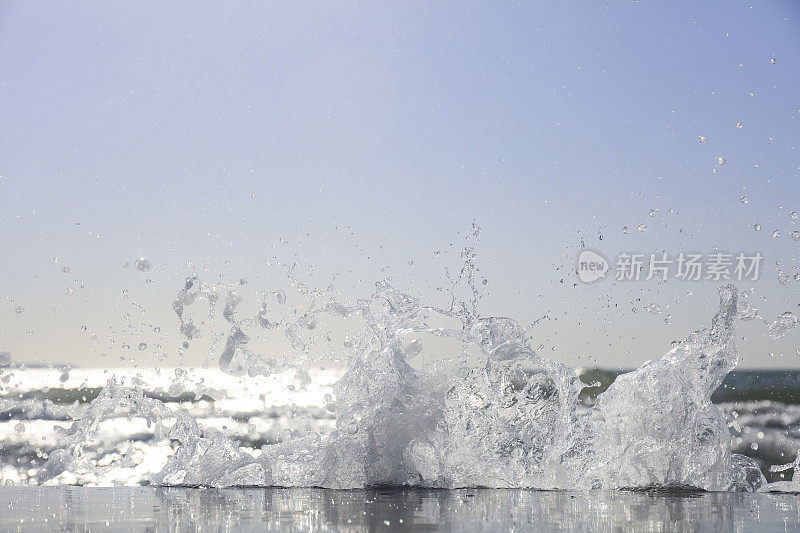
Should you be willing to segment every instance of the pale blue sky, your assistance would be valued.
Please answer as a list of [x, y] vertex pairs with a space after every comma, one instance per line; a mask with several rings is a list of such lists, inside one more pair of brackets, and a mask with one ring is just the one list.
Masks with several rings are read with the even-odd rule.
[[[323, 280], [339, 272], [344, 290], [368, 290], [375, 280], [392, 275], [400, 286], [435, 300], [445, 265], [453, 266], [473, 218], [483, 227], [479, 248], [482, 272], [489, 280], [482, 313], [512, 316], [525, 324], [547, 313], [551, 318], [530, 331], [553, 357], [575, 364], [627, 367], [663, 353], [670, 342], [709, 322], [716, 306], [714, 283], [618, 284], [609, 281], [574, 288], [574, 260], [582, 241], [610, 257], [621, 251], [761, 251], [766, 259], [763, 280], [753, 285], [765, 317], [797, 309], [799, 280], [780, 285], [775, 262], [787, 273], [797, 273], [798, 242], [789, 235], [797, 226], [788, 214], [800, 209], [800, 6], [794, 2], [726, 2], [589, 2], [464, 3], [202, 2], [0, 2], [0, 296], [0, 349], [8, 348], [17, 359], [110, 364], [89, 347], [82, 324], [109, 337], [108, 324], [120, 324], [122, 291], [147, 306], [146, 322], [176, 328], [170, 304], [192, 262], [213, 277], [255, 276], [275, 243]], [[797, 331], [776, 344], [755, 328], [741, 347], [747, 365], [799, 366]], [[119, 263], [145, 254], [157, 268], [147, 277]], [[642, 223], [649, 231], [624, 235], [620, 228]], [[649, 302], [663, 307], [661, 316], [641, 312]], [[434, 250], [451, 251], [434, 261]]]

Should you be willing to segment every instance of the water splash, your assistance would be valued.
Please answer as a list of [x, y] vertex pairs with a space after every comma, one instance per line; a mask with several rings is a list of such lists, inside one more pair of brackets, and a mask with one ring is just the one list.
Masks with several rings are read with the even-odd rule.
[[160, 401], [145, 397], [140, 389], [122, 387], [112, 378], [95, 400], [92, 401], [86, 413], [68, 428], [55, 426], [56, 436], [64, 446], [52, 452], [36, 474], [36, 479], [40, 484], [55, 477], [68, 470], [75, 472], [86, 471], [97, 471], [97, 464], [92, 462], [93, 454], [85, 453], [85, 449], [91, 445], [97, 434], [100, 422], [120, 409], [145, 418], [148, 427], [155, 425], [155, 434], [163, 434], [165, 430], [162, 421], [172, 416], [171, 411]]
[[[173, 304], [183, 335], [190, 340], [202, 335], [187, 310], [205, 300], [212, 319], [224, 293], [222, 317], [230, 328], [227, 335], [213, 329], [212, 336], [225, 338], [217, 359], [221, 370], [234, 375], [264, 375], [278, 368], [297, 368], [300, 381], [308, 378], [303, 369], [311, 361], [317, 323], [325, 319], [359, 320], [362, 325], [343, 357], [330, 357], [348, 368], [335, 387], [336, 428], [331, 433], [287, 433], [281, 441], [250, 453], [215, 429], [202, 429], [187, 412], [175, 412], [133, 388], [122, 387], [112, 380], [78, 421], [62, 433], [65, 446], [51, 455], [35, 476], [40, 483], [67, 471], [96, 468], [83, 452], [102, 418], [121, 408], [147, 419], [158, 435], [180, 444], [161, 471], [149, 477], [158, 485], [266, 485], [347, 488], [379, 485], [441, 487], [524, 487], [550, 489], [650, 487], [691, 487], [710, 490], [756, 490], [766, 482], [753, 460], [732, 453], [725, 418], [710, 397], [738, 360], [732, 321], [748, 311], [738, 304], [734, 286], [720, 287], [720, 308], [710, 328], [697, 331], [660, 358], [620, 377], [589, 406], [578, 399], [585, 386], [574, 369], [539, 355], [530, 346], [523, 327], [507, 317], [481, 317], [476, 310], [480, 294], [474, 273], [474, 255], [467, 249], [465, 265], [451, 287], [452, 303], [446, 310], [429, 306], [381, 281], [371, 297], [352, 304], [341, 303], [328, 292], [297, 288], [315, 300], [305, 313], [291, 321], [277, 320], [270, 313], [266, 297], [276, 296], [279, 304], [287, 302], [284, 292], [264, 294], [264, 303], [254, 317], [239, 316], [240, 297], [234, 290], [189, 279]], [[454, 357], [425, 365], [411, 365], [425, 336], [459, 342], [462, 350]], [[257, 331], [278, 330], [280, 323], [292, 357], [262, 356], [247, 348]], [[455, 286], [465, 282], [471, 293], [469, 305], [455, 299]]]
[[637, 370], [620, 376], [598, 400], [595, 412], [597, 416], [595, 444], [599, 444], [598, 477], [606, 487], [685, 486], [713, 490], [754, 490], [764, 482], [756, 463], [747, 458], [730, 453], [730, 437], [723, 414], [711, 401], [711, 396], [727, 374], [737, 363], [738, 355], [733, 336], [733, 321], [737, 313], [737, 291], [730, 285], [720, 288], [720, 310], [715, 316], [710, 329], [697, 331], [661, 358], [645, 364]]
[[777, 339], [781, 338], [800, 323], [800, 319], [792, 312], [785, 312], [779, 316], [776, 320], [768, 325], [768, 330], [770, 335], [773, 339]]

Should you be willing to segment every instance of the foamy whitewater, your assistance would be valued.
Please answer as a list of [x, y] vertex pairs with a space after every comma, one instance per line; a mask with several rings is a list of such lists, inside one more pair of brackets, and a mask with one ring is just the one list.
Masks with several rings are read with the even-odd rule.
[[[277, 322], [270, 316], [270, 301], [285, 302], [286, 295], [281, 291], [266, 294], [255, 316], [239, 316], [241, 299], [235, 288], [189, 279], [172, 305], [187, 343], [205, 333], [216, 339], [213, 348], [219, 370], [73, 371], [22, 369], [12, 364], [1, 370], [0, 426], [4, 454], [15, 459], [4, 462], [0, 476], [7, 484], [141, 484], [226, 487], [225, 486], [329, 487], [414, 486], [456, 489], [456, 487], [537, 488], [538, 489], [700, 488], [715, 491], [800, 490], [800, 479], [769, 484], [754, 459], [732, 452], [730, 426], [741, 430], [710, 398], [737, 362], [734, 326], [737, 318], [747, 318], [747, 306], [737, 304], [738, 291], [731, 285], [720, 287], [720, 305], [709, 328], [698, 330], [663, 356], [617, 377], [607, 390], [590, 402], [580, 392], [594, 384], [582, 382], [577, 370], [539, 355], [530, 346], [523, 329], [512, 319], [477, 315], [477, 291], [473, 287], [469, 259], [462, 273], [476, 298], [465, 304], [454, 299], [448, 310], [427, 306], [383, 281], [377, 284], [372, 297], [344, 304], [328, 291], [298, 290], [315, 302], [298, 318]], [[333, 319], [358, 323], [358, 332], [343, 343], [347, 352], [342, 357], [328, 354], [331, 366], [316, 365], [314, 346], [329, 334], [315, 330], [321, 322]], [[460, 353], [449, 359], [418, 363], [423, 338], [448, 339], [460, 346]], [[249, 348], [261, 332], [280, 332], [290, 345], [289, 356], [261, 356]], [[230, 329], [223, 334], [202, 331], [218, 313]], [[43, 382], [58, 376], [62, 393], [73, 391], [75, 398], [58, 397]]]

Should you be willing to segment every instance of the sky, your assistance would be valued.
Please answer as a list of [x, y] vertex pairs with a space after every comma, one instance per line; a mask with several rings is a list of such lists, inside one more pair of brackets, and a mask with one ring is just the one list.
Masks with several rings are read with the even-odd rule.
[[[600, 281], [584, 285], [574, 272], [578, 253], [586, 246], [612, 261], [619, 253], [758, 252], [765, 256], [760, 280], [740, 283], [767, 322], [799, 309], [797, 212], [800, 202], [800, 3], [790, 0], [765, 3], [727, 0], [677, 3], [637, 2], [314, 2], [0, 2], [0, 348], [21, 362], [116, 366], [132, 362], [122, 346], [159, 333], [132, 365], [178, 364], [178, 321], [170, 304], [193, 271], [208, 281], [235, 281], [245, 276], [252, 291], [278, 288], [286, 265], [296, 261], [299, 278], [325, 286], [334, 278], [345, 298], [366, 294], [383, 278], [426, 301], [442, 304], [445, 269], [458, 270], [463, 246], [476, 246], [482, 284], [481, 315], [513, 317], [526, 327], [534, 345], [548, 356], [574, 365], [628, 368], [666, 352], [672, 342], [709, 323], [718, 305], [715, 281]], [[800, 368], [800, 328], [774, 341], [761, 320], [739, 324], [743, 367]], [[184, 354], [186, 364], [200, 364], [206, 354], [192, 348]], [[137, 270], [133, 262], [143, 256], [154, 265], [148, 273]], [[473, 220], [483, 231], [471, 238]]]

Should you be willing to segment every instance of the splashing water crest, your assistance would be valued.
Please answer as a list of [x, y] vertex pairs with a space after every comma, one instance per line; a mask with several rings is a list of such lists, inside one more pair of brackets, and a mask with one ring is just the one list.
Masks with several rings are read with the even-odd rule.
[[[519, 487], [549, 489], [600, 489], [636, 487], [691, 487], [709, 490], [754, 491], [767, 484], [755, 461], [730, 451], [730, 434], [723, 414], [711, 401], [711, 395], [738, 362], [732, 322], [749, 314], [744, 302], [737, 306], [737, 290], [731, 285], [720, 287], [720, 308], [709, 329], [698, 330], [662, 357], [620, 377], [590, 405], [578, 401], [584, 384], [574, 369], [541, 356], [530, 347], [523, 328], [510, 318], [482, 317], [476, 312], [480, 293], [475, 282], [475, 250], [466, 249], [464, 267], [451, 286], [452, 301], [448, 310], [429, 306], [381, 281], [370, 298], [344, 305], [328, 291], [313, 291], [289, 277], [295, 289], [315, 299], [305, 314], [289, 322], [272, 318], [268, 301], [286, 302], [284, 291], [264, 293], [260, 310], [253, 317], [239, 318], [236, 309], [243, 300], [234, 289], [189, 278], [173, 304], [183, 336], [190, 341], [203, 335], [191, 316], [201, 300], [208, 304], [209, 318], [214, 316], [219, 302], [225, 302], [221, 314], [230, 329], [226, 334], [211, 327], [212, 349], [221, 370], [234, 376], [261, 376], [292, 368], [301, 382], [308, 381], [314, 343], [322, 335], [312, 331], [322, 319], [359, 320], [362, 329], [347, 342], [348, 352], [332, 358], [347, 369], [334, 387], [335, 430], [286, 433], [281, 441], [249, 452], [214, 428], [202, 428], [186, 410], [172, 411], [161, 402], [111, 380], [81, 417], [59, 435], [63, 447], [51, 453], [34, 477], [39, 484], [68, 471], [95, 471], [102, 468], [87, 449], [102, 419], [120, 410], [145, 418], [156, 439], [171, 439], [178, 447], [160, 471], [149, 476], [150, 482], [161, 485], [216, 486], [314, 486], [348, 488], [381, 485], [439, 487]], [[412, 364], [424, 336], [460, 342], [461, 354], [426, 365]], [[256, 333], [282, 330], [291, 348], [291, 357], [264, 357], [247, 348]], [[469, 305], [456, 300], [454, 287], [466, 282], [472, 297]]]

